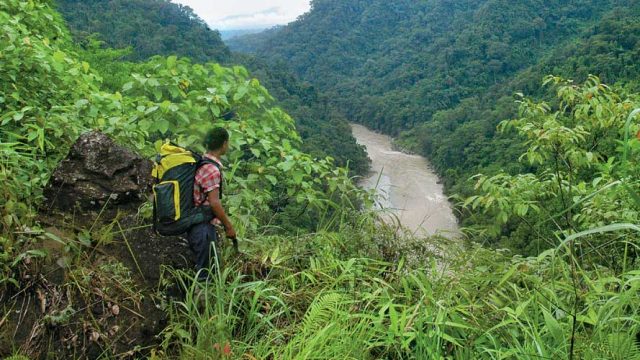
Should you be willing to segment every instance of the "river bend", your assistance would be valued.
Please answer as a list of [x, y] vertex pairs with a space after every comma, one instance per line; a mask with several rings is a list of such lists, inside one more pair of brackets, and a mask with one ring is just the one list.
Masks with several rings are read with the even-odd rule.
[[441, 234], [448, 237], [454, 237], [458, 229], [457, 220], [453, 213], [451, 205], [443, 191], [443, 187], [439, 182], [438, 176], [433, 172], [427, 160], [420, 156], [408, 154], [393, 150], [391, 137], [376, 133], [360, 125], [352, 124], [353, 134], [358, 143], [365, 146], [372, 162], [372, 167], [370, 175], [362, 180], [361, 185], [369, 189], [376, 189], [380, 199], [379, 206], [389, 211], [398, 217], [403, 226], [413, 231], [418, 235], [428, 235]]

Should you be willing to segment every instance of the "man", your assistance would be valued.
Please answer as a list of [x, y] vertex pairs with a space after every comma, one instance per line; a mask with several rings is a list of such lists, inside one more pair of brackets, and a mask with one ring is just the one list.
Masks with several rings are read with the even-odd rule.
[[[220, 158], [227, 153], [229, 146], [229, 133], [223, 128], [217, 127], [208, 132], [204, 141], [204, 145], [207, 152], [203, 155], [207, 160], [214, 161], [217, 165], [206, 163], [200, 167], [196, 173], [193, 196], [195, 206], [210, 206], [215, 218], [209, 223], [198, 224], [190, 229], [188, 233], [189, 245], [196, 255], [196, 263], [199, 280], [206, 280], [208, 276], [208, 271], [211, 267], [211, 257], [212, 245], [218, 245], [216, 226], [222, 224], [225, 229], [226, 236], [231, 239], [236, 239], [236, 233], [221, 203], [222, 183], [222, 172], [223, 166]], [[216, 267], [218, 262], [216, 258]]]

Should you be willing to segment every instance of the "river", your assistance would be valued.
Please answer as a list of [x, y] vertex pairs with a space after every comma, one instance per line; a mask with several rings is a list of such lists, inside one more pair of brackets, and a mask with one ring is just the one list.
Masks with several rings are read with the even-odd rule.
[[389, 136], [376, 133], [360, 125], [352, 124], [353, 134], [358, 143], [365, 146], [372, 162], [372, 167], [370, 175], [362, 180], [361, 186], [370, 189], [376, 189], [380, 199], [379, 206], [397, 216], [403, 226], [419, 235], [428, 235], [441, 234], [448, 237], [455, 237], [458, 229], [457, 220], [453, 213], [451, 205], [444, 193], [438, 177], [432, 170], [427, 160], [420, 156], [408, 154], [393, 150], [392, 141]]

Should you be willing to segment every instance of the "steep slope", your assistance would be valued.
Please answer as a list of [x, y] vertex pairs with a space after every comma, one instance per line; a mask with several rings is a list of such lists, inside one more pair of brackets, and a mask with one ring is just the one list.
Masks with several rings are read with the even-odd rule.
[[347, 167], [353, 175], [365, 175], [369, 170], [370, 162], [364, 148], [355, 141], [348, 123], [343, 113], [331, 105], [328, 97], [308, 82], [299, 80], [283, 63], [269, 64], [252, 55], [234, 54], [234, 61], [247, 67], [261, 82], [279, 102], [280, 106], [288, 112], [296, 121], [296, 128], [304, 141], [302, 149], [315, 157], [322, 158], [329, 156], [334, 158], [338, 166]]
[[[92, 65], [78, 56], [63, 23], [47, 1], [0, 0], [0, 55], [0, 183], [4, 184], [0, 206], [0, 357], [10, 359], [284, 359], [316, 358], [321, 359], [638, 359], [640, 259], [638, 255], [640, 204], [640, 139], [629, 137], [640, 129], [633, 116], [640, 114], [640, 95], [612, 89], [591, 77], [585, 84], [553, 80], [559, 98], [554, 106], [544, 106], [532, 98], [523, 104], [522, 118], [510, 124], [524, 136], [533, 158], [546, 172], [484, 178], [483, 193], [467, 203], [495, 218], [494, 226], [515, 219], [547, 219], [559, 210], [566, 228], [553, 227], [553, 236], [535, 233], [533, 240], [561, 242], [557, 247], [529, 259], [483, 248], [477, 244], [414, 238], [377, 222], [379, 212], [357, 206], [363, 199], [344, 171], [301, 152], [292, 119], [275, 106], [267, 91], [242, 68], [192, 63], [188, 58], [159, 57], [129, 66], [129, 79], [122, 92], [105, 91]], [[167, 137], [195, 146], [215, 113], [229, 113], [232, 108], [237, 116], [215, 120], [232, 132], [225, 202], [238, 225], [242, 254], [217, 253], [223, 264], [206, 284], [195, 281], [189, 262], [190, 251], [179, 238], [158, 238], [150, 227], [150, 205], [110, 194], [139, 190], [119, 188], [133, 179], [129, 160], [147, 161], [89, 130], [99, 130], [149, 158], [154, 152], [154, 140]], [[54, 210], [43, 204], [42, 187], [77, 137], [80, 145], [66, 159], [88, 167], [59, 173], [50, 190], [57, 194], [72, 176], [78, 186], [64, 191], [102, 189], [99, 197], [83, 198], [81, 205]], [[304, 216], [315, 225], [311, 231], [280, 229], [274, 215], [290, 223]], [[559, 174], [568, 182], [557, 181], [550, 173]], [[473, 234], [470, 240], [480, 242], [484, 237]], [[284, 198], [292, 211], [282, 211]]]
[[[225, 208], [232, 214], [240, 236], [253, 237], [254, 231], [265, 235], [268, 226], [284, 232], [282, 224], [321, 227], [320, 219], [342, 211], [357, 211], [352, 205], [366, 200], [348, 177], [347, 171], [324, 159], [315, 159], [299, 150], [301, 142], [290, 116], [278, 108], [266, 89], [242, 67], [224, 67], [214, 63], [194, 64], [187, 58], [157, 57], [143, 63], [127, 64], [130, 76], [121, 93], [105, 91], [91, 64], [80, 58], [61, 18], [46, 2], [0, 1], [0, 18], [4, 31], [0, 37], [0, 151], [0, 180], [4, 189], [0, 201], [0, 358], [11, 358], [14, 352], [24, 353], [29, 359], [112, 358], [149, 355], [146, 346], [157, 341], [166, 321], [156, 316], [168, 309], [157, 302], [153, 291], [162, 276], [162, 267], [180, 263], [180, 238], [159, 238], [150, 228], [151, 205], [148, 201], [151, 164], [149, 160], [156, 152], [154, 142], [166, 139], [202, 152], [201, 140], [209, 128], [223, 125], [229, 132], [232, 151], [224, 158], [229, 165], [225, 177]], [[235, 113], [231, 119], [211, 115]]]
[[[553, 49], [536, 64], [517, 73], [513, 77], [491, 87], [481, 94], [465, 99], [458, 105], [448, 110], [437, 112], [430, 121], [415, 128], [404, 135], [403, 143], [414, 146], [420, 152], [427, 155], [441, 172], [447, 174], [450, 181], [461, 180], [486, 167], [497, 169], [516, 169], [520, 145], [509, 136], [497, 134], [496, 127], [501, 121], [517, 116], [518, 105], [513, 94], [518, 92], [550, 99], [540, 86], [543, 77], [548, 74], [560, 75], [582, 83], [592, 73], [608, 84], [616, 84], [636, 90], [640, 84], [640, 6], [636, 4], [632, 7], [614, 9], [594, 26], [586, 30], [578, 37]], [[458, 191], [465, 190], [458, 187]]]

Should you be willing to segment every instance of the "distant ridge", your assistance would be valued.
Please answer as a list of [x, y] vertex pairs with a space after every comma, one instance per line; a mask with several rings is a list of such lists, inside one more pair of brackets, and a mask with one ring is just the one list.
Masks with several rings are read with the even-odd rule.
[[225, 41], [240, 36], [259, 33], [265, 30], [266, 29], [260, 28], [258, 29], [246, 29], [224, 30], [219, 30], [219, 32], [223, 41]]

